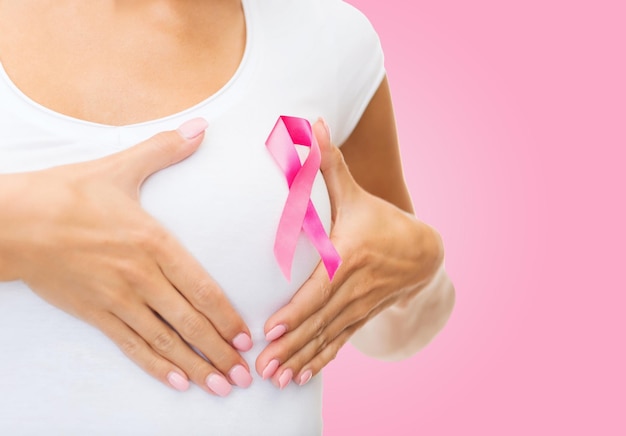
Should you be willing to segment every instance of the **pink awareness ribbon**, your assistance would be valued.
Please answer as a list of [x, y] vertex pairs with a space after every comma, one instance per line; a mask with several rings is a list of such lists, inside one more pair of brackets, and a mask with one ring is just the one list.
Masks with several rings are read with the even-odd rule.
[[[285, 277], [290, 280], [292, 264], [300, 231], [304, 231], [320, 255], [331, 281], [341, 262], [341, 258], [329, 238], [310, 197], [314, 180], [320, 168], [321, 158], [321, 150], [312, 130], [311, 124], [305, 119], [296, 117], [280, 116], [266, 141], [266, 146], [285, 175], [289, 189], [288, 196], [279, 223], [274, 246], [274, 254]], [[295, 144], [310, 147], [310, 151], [304, 163], [301, 163]]]

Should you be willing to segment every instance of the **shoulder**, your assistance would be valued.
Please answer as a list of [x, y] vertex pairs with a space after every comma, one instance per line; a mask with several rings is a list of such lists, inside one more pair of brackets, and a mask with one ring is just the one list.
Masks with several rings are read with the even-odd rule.
[[335, 65], [343, 75], [346, 69], [356, 69], [370, 63], [382, 64], [384, 60], [379, 37], [368, 18], [354, 6], [342, 0], [265, 0], [261, 1], [247, 0], [249, 2], [254, 2], [259, 28], [267, 45], [279, 50], [289, 52], [289, 56], [297, 56], [296, 52], [304, 52], [319, 59], [330, 65]]
[[376, 34], [369, 20], [362, 12], [352, 5], [342, 0], [264, 0], [257, 3], [259, 14], [266, 23], [270, 22], [281, 28], [297, 28], [301, 30], [315, 30], [327, 32], [336, 37], [353, 35], [355, 37]]
[[349, 136], [384, 76], [384, 56], [378, 35], [367, 17], [355, 7], [342, 0], [244, 0], [255, 8], [260, 52], [265, 71], [271, 71], [279, 89], [299, 89], [298, 99], [303, 102], [317, 102], [325, 108], [320, 109], [316, 116], [324, 116], [333, 131], [335, 140], [339, 145]]

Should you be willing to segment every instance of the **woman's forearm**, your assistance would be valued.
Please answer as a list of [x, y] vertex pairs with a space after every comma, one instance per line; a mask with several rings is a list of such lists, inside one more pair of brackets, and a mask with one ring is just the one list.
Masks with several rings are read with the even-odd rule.
[[[367, 323], [352, 336], [351, 342], [364, 353], [380, 359], [397, 360], [410, 356], [429, 343], [443, 327], [454, 306], [454, 288], [443, 268], [443, 247], [436, 231], [417, 221], [422, 237], [418, 241], [420, 255], [414, 265], [417, 276], [427, 278], [415, 285], [409, 297], [382, 311]], [[360, 186], [370, 193], [396, 206], [413, 217], [414, 210], [409, 192], [404, 180], [389, 88], [386, 78], [380, 87], [351, 137], [342, 145], [341, 150], [353, 176]], [[404, 236], [404, 242], [410, 240]]]

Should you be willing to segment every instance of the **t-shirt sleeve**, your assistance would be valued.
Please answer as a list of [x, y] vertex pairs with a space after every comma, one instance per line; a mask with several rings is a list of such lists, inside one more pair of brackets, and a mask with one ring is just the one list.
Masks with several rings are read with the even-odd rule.
[[334, 119], [328, 120], [333, 136], [333, 142], [339, 146], [345, 142], [353, 131], [374, 94], [385, 76], [384, 57], [379, 37], [367, 17], [353, 6], [341, 0], [322, 0], [325, 4], [328, 36], [330, 41], [330, 57], [336, 66], [335, 78], [337, 111]]

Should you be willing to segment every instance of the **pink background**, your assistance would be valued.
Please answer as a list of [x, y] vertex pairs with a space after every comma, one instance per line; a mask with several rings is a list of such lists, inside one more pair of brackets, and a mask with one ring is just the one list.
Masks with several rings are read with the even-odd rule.
[[367, 359], [348, 345], [326, 371], [325, 435], [526, 435], [531, 434], [626, 435], [626, 380], [625, 269], [626, 111], [626, 13], [624, 1], [498, 1], [494, 0], [386, 2], [378, 0], [348, 0], [366, 13], [380, 34], [393, 93], [406, 174], [418, 215], [441, 231], [447, 247], [447, 268], [457, 287], [457, 304], [450, 323], [432, 344], [413, 358], [397, 364]]

